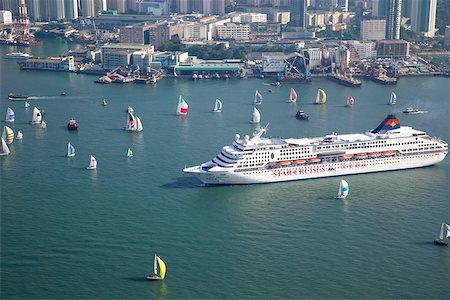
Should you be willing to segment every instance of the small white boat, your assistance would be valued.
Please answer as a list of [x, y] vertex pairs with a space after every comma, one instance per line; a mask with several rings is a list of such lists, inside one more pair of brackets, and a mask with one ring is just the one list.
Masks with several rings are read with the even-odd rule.
[[44, 129], [48, 126], [47, 125], [45, 121], [42, 121], [41, 126], [42, 129]]
[[353, 97], [351, 96], [349, 96], [347, 100], [346, 105], [348, 107], [352, 107], [354, 105], [355, 101]]
[[163, 260], [156, 254], [155, 253], [154, 260], [153, 273], [149, 274], [146, 278], [148, 280], [161, 280], [165, 278], [166, 272], [166, 266]]
[[403, 113], [408, 114], [418, 114], [422, 112], [419, 109], [411, 107], [407, 107], [404, 111], [403, 109]]
[[0, 148], [0, 156], [5, 156], [10, 154], [10, 150], [5, 141], [2, 136], [0, 139], [1, 139]]
[[176, 114], [177, 115], [187, 115], [188, 111], [188, 105], [186, 101], [180, 95], [179, 98]]
[[314, 103], [317, 104], [324, 104], [326, 103], [327, 97], [325, 91], [321, 89], [318, 89], [316, 96], [316, 99]]
[[13, 130], [9, 127], [8, 126], [4, 126], [2, 134], [2, 137], [3, 139], [8, 145], [12, 143], [14, 139], [14, 134]]
[[348, 183], [344, 180], [341, 180], [340, 183], [338, 193], [338, 195], [334, 198], [339, 199], [345, 199], [347, 196], [349, 192], [349, 187]]
[[133, 157], [133, 153], [131, 149], [129, 148], [128, 147], [127, 154], [128, 159], [129, 158]]
[[88, 170], [92, 170], [97, 169], [97, 161], [94, 156], [91, 155], [90, 160], [89, 166], [87, 168]]
[[215, 105], [213, 111], [214, 112], [221, 112], [222, 106], [222, 102], [218, 99], [215, 100]]
[[16, 137], [17, 140], [22, 140], [23, 138], [23, 133], [20, 131], [18, 131]]
[[67, 146], [67, 157], [74, 157], [75, 155], [75, 149], [73, 145], [69, 142]]
[[262, 95], [257, 91], [259, 90], [256, 90], [254, 99], [253, 103], [254, 105], [258, 105], [262, 104], [263, 99]]
[[26, 108], [30, 107], [30, 103], [26, 101], [24, 103], [24, 107]]
[[15, 114], [13, 110], [9, 107], [7, 109], [5, 120], [5, 122], [14, 122], [15, 118]]
[[106, 98], [105, 100], [104, 98], [101, 104], [103, 106], [107, 106]]
[[250, 123], [256, 124], [260, 123], [260, 113], [256, 107], [254, 107], [252, 117]]
[[392, 91], [389, 102], [388, 104], [391, 105], [395, 105], [396, 103], [396, 99], [397, 97], [395, 93], [393, 92]]
[[295, 103], [297, 100], [298, 96], [294, 88], [291, 88], [290, 92], [290, 96], [288, 102], [291, 103]]
[[33, 112], [32, 123], [34, 124], [38, 124], [42, 122], [42, 114], [40, 110], [36, 107], [33, 108]]
[[441, 245], [448, 245], [448, 241], [450, 238], [450, 225], [447, 224], [442, 222], [439, 237], [439, 238], [434, 240], [434, 243]]

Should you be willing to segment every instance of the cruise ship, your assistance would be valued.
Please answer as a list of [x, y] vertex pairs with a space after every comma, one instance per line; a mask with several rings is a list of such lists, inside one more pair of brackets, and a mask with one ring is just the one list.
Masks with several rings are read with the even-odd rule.
[[400, 126], [399, 119], [393, 115], [389, 115], [374, 129], [365, 133], [343, 134], [332, 133], [323, 137], [303, 138], [268, 138], [262, 137], [268, 128], [261, 128], [255, 131], [252, 137], [246, 135], [242, 139], [237, 133], [232, 144], [223, 147], [221, 152], [211, 160], [200, 165], [186, 168], [182, 171], [192, 174], [205, 184], [210, 185], [242, 184], [266, 183], [336, 176], [406, 169], [429, 166], [441, 162], [448, 153], [448, 144], [439, 138], [429, 136], [426, 132], [420, 131], [407, 126]]

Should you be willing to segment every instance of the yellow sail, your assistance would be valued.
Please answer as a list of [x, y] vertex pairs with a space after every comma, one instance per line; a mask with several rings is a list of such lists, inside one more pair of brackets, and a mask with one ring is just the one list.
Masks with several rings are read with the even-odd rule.
[[325, 102], [326, 104], [326, 95], [325, 91], [324, 91], [321, 89], [319, 89], [319, 90], [321, 94], [321, 99], [320, 103], [324, 104]]
[[159, 266], [159, 274], [158, 274], [161, 279], [164, 279], [166, 274], [166, 266], [164, 262], [161, 258], [158, 257], [160, 256], [156, 256], [157, 261]]
[[9, 127], [8, 126], [4, 126], [3, 136], [2, 134], [2, 136], [5, 141], [8, 145], [12, 143], [14, 139], [14, 134], [13, 130]]

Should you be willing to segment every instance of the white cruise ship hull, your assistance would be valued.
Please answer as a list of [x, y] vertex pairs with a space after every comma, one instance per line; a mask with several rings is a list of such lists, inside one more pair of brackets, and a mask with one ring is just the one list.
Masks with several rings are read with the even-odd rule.
[[422, 153], [415, 155], [405, 155], [389, 157], [371, 158], [360, 160], [343, 161], [339, 162], [310, 164], [306, 165], [292, 166], [286, 166], [274, 168], [262, 168], [250, 171], [243, 171], [236, 172], [232, 170], [219, 171], [211, 172], [207, 170], [203, 170], [201, 166], [197, 166], [184, 169], [184, 172], [192, 174], [205, 184], [212, 185], [247, 184], [268, 183], [318, 178], [378, 172], [400, 170], [430, 166], [440, 162], [446, 157], [448, 151], [438, 151], [440, 152]]

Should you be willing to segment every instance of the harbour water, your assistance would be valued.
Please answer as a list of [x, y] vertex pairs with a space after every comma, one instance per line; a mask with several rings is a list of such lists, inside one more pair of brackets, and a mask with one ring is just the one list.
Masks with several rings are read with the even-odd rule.
[[[94, 83], [95, 76], [64, 73], [20, 71], [14, 60], [3, 59], [6, 53], [17, 52], [25, 48], [0, 47], [0, 92], [2, 120], [8, 106], [14, 109], [17, 118], [11, 128], [23, 131], [24, 139], [11, 144], [11, 155], [0, 158], [1, 208], [1, 298], [119, 298], [123, 299], [236, 298], [272, 299], [277, 298], [446, 298], [449, 294], [450, 248], [433, 245], [442, 222], [450, 222], [450, 158], [435, 166], [419, 169], [344, 177], [351, 187], [346, 201], [334, 200], [341, 177], [261, 185], [204, 187], [181, 169], [207, 161], [233, 140], [235, 134], [251, 134], [254, 127], [249, 121], [252, 113], [252, 101], [256, 88], [263, 94], [264, 103], [260, 106], [262, 125], [270, 122], [268, 135], [288, 137], [324, 135], [333, 132], [359, 132], [373, 128], [389, 113], [396, 113], [402, 123], [450, 141], [450, 103], [448, 97], [450, 79], [438, 77], [400, 79], [396, 86], [383, 86], [367, 80], [357, 89], [342, 86], [324, 79], [318, 79], [309, 84], [284, 84], [279, 87], [267, 86], [264, 79], [194, 81], [187, 79], [163, 79], [155, 85], [100, 85]], [[168, 271], [165, 281], [149, 282], [144, 279], [151, 270], [155, 251], [166, 262]], [[45, 56], [58, 55], [76, 46], [54, 41], [31, 49], [34, 55]], [[124, 132], [127, 106], [132, 106], [143, 123], [144, 131], [136, 134]], [[33, 105], [44, 109], [47, 128], [42, 129], [30, 124]], [[25, 109], [22, 101], [8, 101], [6, 95], [11, 92], [32, 95], [31, 108]], [[174, 115], [179, 94], [188, 101], [190, 110], [186, 118]], [[312, 105], [318, 87], [327, 91], [328, 99], [326, 106]], [[404, 115], [400, 112], [408, 106], [416, 106], [428, 114]], [[300, 94], [296, 105], [286, 103], [291, 86]], [[297, 121], [294, 114], [300, 106], [310, 117], [309, 121]], [[67, 131], [66, 125], [71, 116], [78, 121], [79, 132]], [[69, 141], [77, 148], [76, 156], [69, 159], [64, 156]], [[98, 170], [86, 170], [91, 153], [98, 159]], [[216, 97], [223, 101], [222, 113], [211, 113]], [[392, 90], [397, 93], [397, 106], [386, 105]], [[344, 107], [348, 94], [357, 100], [353, 109]], [[129, 147], [134, 151], [132, 159], [125, 156]], [[108, 106], [100, 106], [103, 98], [107, 99]]]

